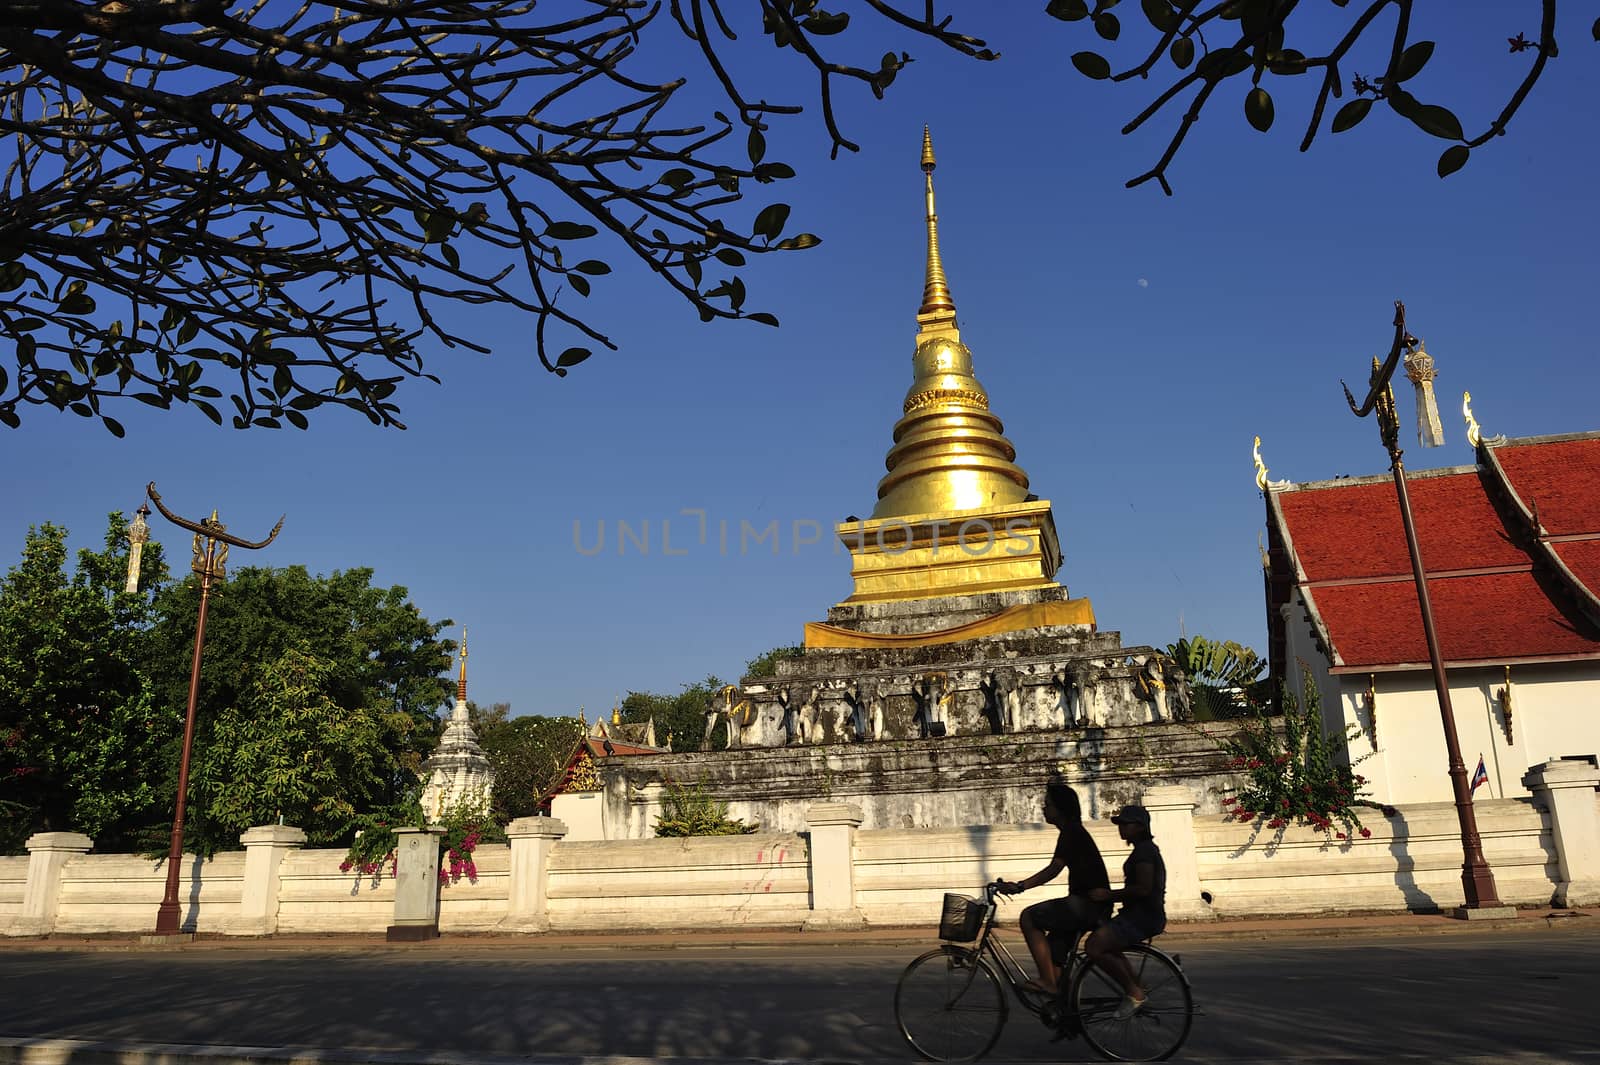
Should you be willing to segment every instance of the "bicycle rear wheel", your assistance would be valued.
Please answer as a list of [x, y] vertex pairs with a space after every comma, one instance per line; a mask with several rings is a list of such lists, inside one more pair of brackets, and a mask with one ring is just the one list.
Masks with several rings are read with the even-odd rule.
[[1084, 1037], [1095, 1051], [1109, 1060], [1148, 1061], [1167, 1059], [1180, 1048], [1189, 1033], [1194, 1012], [1188, 979], [1166, 954], [1145, 945], [1135, 945], [1123, 953], [1148, 997], [1144, 1006], [1129, 1018], [1120, 1020], [1114, 1014], [1125, 996], [1119, 984], [1096, 965], [1085, 965], [1074, 988], [1074, 1004]]
[[930, 1061], [968, 1061], [986, 1054], [998, 1039], [1008, 1014], [1008, 1006], [999, 980], [988, 963], [970, 951], [947, 946], [929, 952], [910, 962], [900, 978], [895, 992], [894, 1009], [899, 1031], [916, 1053]]

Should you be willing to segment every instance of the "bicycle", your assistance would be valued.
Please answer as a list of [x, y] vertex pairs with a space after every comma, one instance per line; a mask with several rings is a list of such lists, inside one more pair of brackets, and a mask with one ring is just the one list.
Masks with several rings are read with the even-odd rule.
[[929, 1061], [970, 1061], [985, 1055], [997, 1042], [1010, 1011], [1001, 982], [1003, 976], [1019, 1003], [1062, 1037], [1082, 1037], [1097, 1054], [1110, 1060], [1147, 1061], [1167, 1059], [1182, 1046], [1191, 1028], [1194, 1010], [1191, 989], [1178, 959], [1145, 942], [1130, 946], [1124, 953], [1147, 996], [1145, 1004], [1127, 1020], [1114, 1016], [1125, 995], [1117, 981], [1089, 961], [1078, 936], [1064, 965], [1059, 995], [1049, 996], [1026, 988], [1027, 976], [1004, 943], [993, 935], [999, 880], [985, 885], [983, 900], [946, 893], [939, 938], [949, 942], [914, 959], [899, 978], [893, 1005], [899, 1030], [913, 1050]]

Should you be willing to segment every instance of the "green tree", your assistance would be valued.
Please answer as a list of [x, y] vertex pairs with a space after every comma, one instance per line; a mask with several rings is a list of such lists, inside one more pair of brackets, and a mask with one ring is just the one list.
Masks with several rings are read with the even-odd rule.
[[[204, 852], [237, 846], [236, 810], [261, 808], [253, 798], [229, 799], [229, 759], [237, 756], [239, 715], [268, 714], [250, 740], [260, 750], [270, 746], [272, 733], [305, 727], [296, 698], [317, 699], [316, 706], [345, 715], [370, 715], [380, 722], [382, 752], [370, 751], [351, 764], [378, 768], [379, 778], [348, 778], [342, 799], [359, 814], [386, 820], [417, 789], [417, 775], [442, 730], [438, 712], [453, 694], [447, 675], [454, 643], [439, 636], [451, 621], [431, 622], [410, 602], [405, 587], [374, 588], [371, 569], [357, 568], [315, 578], [299, 565], [279, 569], [244, 567], [212, 587], [196, 715], [195, 772], [203, 758], [214, 777], [191, 793], [185, 844]], [[159, 705], [185, 707], [198, 604], [198, 584], [192, 576], [165, 588], [155, 601], [158, 619], [152, 630], [149, 668]], [[175, 791], [179, 753], [174, 743], [165, 761], [168, 791]], [[302, 686], [298, 697], [285, 688], [298, 660]], [[342, 807], [329, 807], [328, 816], [347, 816]], [[225, 758], [220, 762], [209, 761], [212, 750]]]
[[583, 732], [583, 724], [576, 717], [510, 716], [510, 703], [496, 703], [484, 711], [469, 703], [472, 724], [495, 772], [495, 782], [491, 799], [492, 818], [500, 824], [537, 813], [539, 798], [565, 764]]
[[[25, 403], [72, 411], [124, 430], [101, 406], [114, 398], [191, 405], [220, 425], [303, 428], [319, 406], [345, 406], [379, 425], [401, 426], [392, 394], [406, 378], [426, 377], [424, 347], [483, 347], [477, 315], [445, 311], [497, 303], [529, 316], [533, 352], [558, 376], [612, 344], [583, 303], [617, 259], [675, 290], [705, 319], [777, 320], [749, 309], [742, 270], [755, 255], [816, 245], [812, 234], [787, 235], [790, 207], [754, 188], [794, 177], [791, 165], [766, 157], [772, 124], [802, 111], [773, 80], [792, 69], [817, 96], [832, 151], [854, 150], [836, 110], [851, 85], [881, 97], [912, 57], [905, 49], [929, 44], [983, 61], [999, 58], [980, 38], [955, 30], [937, 0], [874, 0], [855, 11], [822, 9], [814, 0], [535, 3], [530, 0], [411, 0], [402, 8], [360, 0], [257, 4], [0, 0], [0, 107], [18, 156], [0, 183], [0, 333], [14, 343], [14, 374], [0, 369], [0, 423], [15, 427]], [[1506, 128], [1556, 52], [1556, 0], [1506, 16], [1510, 53], [1526, 67], [1497, 115], [1472, 134], [1428, 89], [1433, 42], [1419, 37], [1411, 0], [1370, 0], [1339, 16], [1297, 0], [1142, 0], [1125, 33], [1113, 0], [1048, 0], [1043, 12], [1132, 51], [1138, 62], [1118, 72], [1098, 50], [1076, 50], [1070, 61], [1088, 78], [1121, 80], [1164, 72], [1171, 82], [1125, 131], [1168, 111], [1182, 116], [1160, 161], [1129, 184], [1155, 180], [1170, 193], [1166, 170], [1199, 115], [1217, 99], [1231, 100], [1257, 130], [1273, 125], [1275, 81], [1312, 74], [1320, 83], [1301, 148], [1324, 128], [1343, 133], [1377, 105], [1450, 144], [1437, 164], [1444, 176]], [[1352, 49], [1369, 38], [1382, 40], [1363, 77]], [[1001, 18], [1007, 5], [966, 5], [964, 19]], [[677, 95], [696, 80], [717, 90], [701, 103]], [[1328, 115], [1349, 73], [1355, 98]]]
[[220, 708], [208, 734], [208, 743], [195, 749], [191, 780], [191, 801], [203, 811], [214, 839], [234, 840], [250, 826], [271, 823], [278, 818], [305, 830], [312, 845], [348, 840], [360, 824], [359, 815], [392, 803], [415, 777], [403, 760], [415, 723], [410, 715], [362, 700], [343, 705], [332, 693], [342, 686], [334, 663], [295, 646], [252, 672], [238, 702]]
[[166, 577], [159, 543], [145, 545], [140, 591], [123, 592], [128, 550], [124, 516], [111, 514], [102, 551], [80, 550], [74, 574], [67, 575], [66, 529], [49, 523], [29, 530], [21, 560], [0, 582], [0, 847], [14, 853], [33, 831], [84, 831], [103, 848], [115, 848], [161, 808], [160, 772], [152, 772], [182, 723], [171, 709], [160, 705], [141, 666], [151, 618], [150, 587]]
[[776, 675], [777, 663], [784, 660], [801, 656], [805, 648], [798, 646], [782, 646], [770, 650], [750, 660], [746, 664], [744, 675], [749, 678], [769, 678]]
[[[709, 675], [702, 681], [686, 685], [681, 692], [671, 696], [645, 692], [629, 692], [620, 705], [621, 719], [626, 722], [643, 722], [654, 718], [657, 741], [674, 752], [697, 751], [705, 734], [706, 717], [716, 695], [725, 685], [717, 677]], [[713, 737], [713, 744], [719, 748], [726, 743], [723, 730], [717, 730]]]
[[1252, 649], [1233, 641], [1215, 641], [1202, 636], [1181, 638], [1166, 649], [1186, 675], [1190, 683], [1195, 721], [1204, 721], [1234, 718], [1249, 713], [1260, 692], [1261, 676], [1268, 664]]

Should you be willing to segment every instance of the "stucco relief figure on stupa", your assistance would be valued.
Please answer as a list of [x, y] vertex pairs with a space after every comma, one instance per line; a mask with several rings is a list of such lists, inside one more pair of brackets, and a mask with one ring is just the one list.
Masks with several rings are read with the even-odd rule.
[[1173, 712], [1173, 684], [1168, 684], [1165, 658], [1151, 654], [1136, 662], [1138, 670], [1133, 677], [1133, 692], [1150, 704], [1150, 721], [1173, 721], [1179, 719]]
[[1010, 724], [1007, 731], [1013, 732], [1025, 730], [1031, 724], [1024, 717], [1023, 711], [1024, 701], [1024, 678], [1012, 670], [1008, 676], [1008, 682], [1003, 693], [1006, 717]]
[[953, 734], [947, 715], [948, 707], [953, 695], [948, 690], [948, 678], [943, 672], [934, 672], [913, 682], [912, 692], [917, 704], [914, 720], [918, 727], [919, 737], [924, 738], [949, 735]]
[[834, 725], [834, 742], [861, 742], [869, 737], [868, 710], [858, 682], [853, 681], [842, 685]]
[[819, 685], [811, 685], [800, 703], [795, 703], [790, 689], [779, 689], [778, 700], [783, 709], [783, 725], [784, 741], [786, 745], [802, 745], [820, 740], [819, 732], [818, 707], [821, 693]]
[[875, 687], [867, 716], [867, 738], [875, 741], [883, 739], [885, 734], [885, 710], [888, 693], [888, 685], [881, 681]]
[[1024, 725], [1019, 719], [1021, 680], [1013, 670], [991, 671], [986, 672], [981, 679], [979, 687], [984, 700], [983, 712], [995, 734], [1017, 733]]

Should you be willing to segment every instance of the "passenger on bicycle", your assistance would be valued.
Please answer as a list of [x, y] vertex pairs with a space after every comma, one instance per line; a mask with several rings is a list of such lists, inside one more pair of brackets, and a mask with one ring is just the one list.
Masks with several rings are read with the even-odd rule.
[[1133, 1016], [1145, 1003], [1146, 991], [1138, 983], [1122, 952], [1129, 947], [1163, 932], [1166, 921], [1164, 905], [1166, 874], [1163, 858], [1151, 835], [1149, 811], [1138, 805], [1125, 805], [1111, 820], [1118, 825], [1121, 839], [1132, 844], [1132, 850], [1123, 867], [1125, 885], [1119, 890], [1098, 889], [1091, 897], [1105, 901], [1120, 901], [1122, 906], [1116, 917], [1093, 932], [1086, 945], [1086, 951], [1093, 962], [1117, 981], [1126, 996], [1114, 1015], [1123, 1021]]
[[1068, 871], [1068, 895], [1029, 906], [1021, 914], [1019, 925], [1040, 976], [1024, 985], [1030, 990], [1051, 995], [1057, 994], [1061, 963], [1070, 953], [1080, 934], [1093, 929], [1110, 916], [1108, 873], [1097, 846], [1082, 822], [1077, 792], [1064, 783], [1047, 784], [1044, 811], [1046, 821], [1060, 830], [1050, 864], [1020, 882], [999, 881], [997, 890], [1013, 895], [1054, 880], [1064, 868]]

